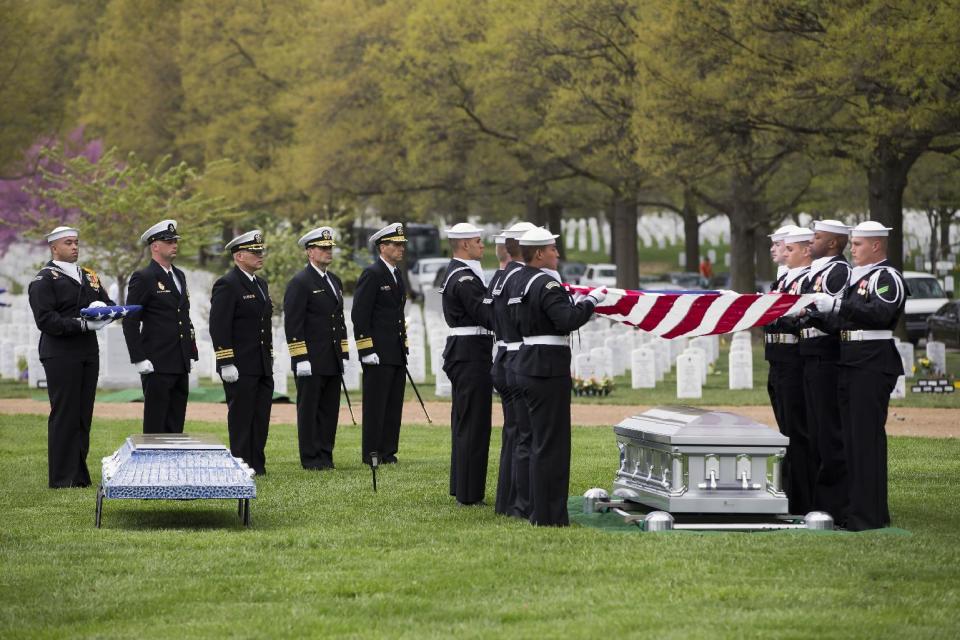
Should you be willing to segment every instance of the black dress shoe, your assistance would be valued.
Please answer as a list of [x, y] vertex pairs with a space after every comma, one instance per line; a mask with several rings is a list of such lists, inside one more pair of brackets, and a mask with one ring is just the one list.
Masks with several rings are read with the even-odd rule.
[[324, 461], [319, 464], [315, 469], [322, 470], [332, 470], [336, 468], [334, 463], [331, 461]]
[[383, 458], [382, 463], [384, 464], [394, 464], [398, 463], [398, 458], [394, 455], [390, 455]]
[[472, 502], [463, 502], [457, 501], [457, 506], [464, 507], [485, 506], [488, 504], [483, 500]]

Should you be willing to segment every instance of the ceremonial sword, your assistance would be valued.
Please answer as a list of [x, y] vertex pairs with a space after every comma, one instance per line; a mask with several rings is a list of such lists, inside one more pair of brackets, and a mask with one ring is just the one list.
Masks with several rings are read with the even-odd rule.
[[432, 424], [432, 421], [427, 411], [419, 391], [410, 373], [409, 369], [405, 366], [405, 370], [417, 397], [426, 416], [428, 423]]

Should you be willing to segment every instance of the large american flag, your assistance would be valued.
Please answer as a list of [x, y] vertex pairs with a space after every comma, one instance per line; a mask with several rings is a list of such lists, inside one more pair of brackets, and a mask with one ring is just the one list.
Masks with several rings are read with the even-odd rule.
[[[728, 333], [765, 325], [779, 318], [795, 307], [801, 308], [813, 303], [813, 294], [797, 295], [779, 293], [749, 294], [707, 292], [703, 293], [685, 292], [648, 292], [608, 288], [608, 294], [603, 303], [596, 308], [596, 312], [612, 320], [633, 326], [666, 339]], [[575, 294], [586, 294], [592, 288], [567, 284], [568, 290]]]

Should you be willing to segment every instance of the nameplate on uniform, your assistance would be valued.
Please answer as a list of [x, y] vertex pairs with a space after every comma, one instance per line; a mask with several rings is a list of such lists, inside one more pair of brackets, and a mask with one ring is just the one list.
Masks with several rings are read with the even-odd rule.
[[321, 289], [317, 289], [312, 291], [313, 294], [321, 293], [324, 291]]
[[246, 300], [247, 299], [255, 299], [257, 295], [253, 294], [247, 294], [242, 297], [242, 299]]
[[391, 285], [382, 285], [380, 288], [381, 290], [385, 291], [389, 291], [393, 288], [392, 287]]

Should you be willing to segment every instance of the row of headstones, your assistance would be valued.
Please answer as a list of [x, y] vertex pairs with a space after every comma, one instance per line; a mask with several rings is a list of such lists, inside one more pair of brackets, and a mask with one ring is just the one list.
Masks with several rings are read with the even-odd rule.
[[[716, 249], [708, 249], [705, 256], [709, 258], [710, 262], [716, 265], [720, 263], [717, 262], [718, 255]], [[682, 268], [686, 268], [686, 256], [685, 252], [678, 252], [678, 265]], [[730, 253], [724, 253], [722, 256], [722, 262], [724, 266], [729, 267], [731, 262]]]

